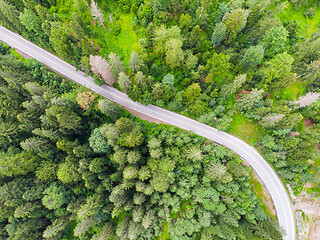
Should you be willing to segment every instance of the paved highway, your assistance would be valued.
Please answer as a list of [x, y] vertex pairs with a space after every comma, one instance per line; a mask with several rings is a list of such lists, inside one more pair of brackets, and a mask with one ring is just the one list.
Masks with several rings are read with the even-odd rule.
[[100, 95], [118, 104], [128, 108], [182, 129], [193, 131], [196, 134], [211, 140], [232, 150], [247, 162], [248, 162], [264, 183], [270, 194], [274, 203], [279, 223], [287, 233], [282, 238], [286, 240], [295, 240], [296, 236], [295, 223], [293, 213], [291, 209], [291, 202], [286, 190], [278, 176], [270, 166], [255, 149], [241, 140], [231, 135], [186, 117], [158, 107], [152, 105], [144, 106], [139, 103], [135, 102], [128, 98], [126, 94], [106, 85], [98, 86], [93, 83], [93, 78], [87, 76], [82, 72], [77, 71], [74, 67], [48, 52], [26, 40], [20, 36], [0, 26], [0, 41], [20, 51], [37, 60], [51, 69], [69, 79], [77, 83], [90, 89]]

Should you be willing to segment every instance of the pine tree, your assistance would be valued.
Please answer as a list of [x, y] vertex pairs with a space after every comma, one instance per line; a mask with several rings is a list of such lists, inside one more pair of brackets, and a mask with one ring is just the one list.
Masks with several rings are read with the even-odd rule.
[[254, 89], [248, 94], [246, 94], [240, 97], [236, 102], [235, 106], [241, 111], [247, 111], [251, 109], [254, 105], [256, 103], [264, 96], [261, 95], [265, 92], [264, 91], [263, 89], [257, 90], [259, 89]]
[[78, 237], [84, 234], [92, 227], [99, 223], [98, 219], [94, 217], [89, 217], [91, 218], [87, 218], [77, 223], [77, 224], [74, 230], [74, 236]]
[[110, 117], [111, 119], [116, 120], [118, 117], [119, 111], [120, 113], [120, 108], [114, 103], [109, 100], [105, 99], [101, 99], [100, 101], [99, 99], [98, 107], [102, 113]]
[[224, 98], [228, 98], [229, 97], [239, 89], [246, 80], [246, 74], [242, 74], [244, 75], [239, 75], [235, 78], [234, 82], [228, 85], [224, 85], [221, 91], [221, 93]]
[[65, 219], [62, 219], [56, 218], [51, 225], [47, 226], [47, 227], [43, 233], [43, 237], [46, 238], [51, 238], [59, 234], [65, 227], [68, 223]]
[[144, 194], [140, 193], [135, 193], [133, 197], [133, 201], [136, 205], [140, 205], [144, 203], [142, 202], [145, 202], [146, 199]]
[[122, 61], [121, 61], [119, 56], [113, 53], [110, 53], [108, 56], [110, 64], [110, 67], [113, 77], [116, 78], [118, 77], [120, 72], [125, 71], [125, 67]]
[[141, 85], [143, 85], [145, 83], [146, 79], [145, 74], [144, 76], [143, 72], [139, 71], [135, 74], [135, 83]]
[[118, 224], [116, 230], [116, 235], [121, 239], [126, 239], [128, 236], [128, 234], [129, 220], [127, 216], [123, 221]]
[[137, 168], [135, 166], [131, 166], [129, 165], [125, 167], [123, 171], [123, 175], [124, 179], [126, 179], [130, 180], [138, 177], [138, 173], [139, 173]]
[[151, 177], [151, 173], [150, 169], [146, 166], [142, 166], [139, 171], [139, 179], [142, 181], [144, 181], [150, 178]]
[[107, 240], [112, 238], [114, 234], [114, 229], [112, 223], [106, 223], [100, 231], [94, 235], [93, 234], [92, 240]]
[[127, 161], [132, 164], [134, 164], [138, 163], [141, 158], [141, 156], [140, 152], [134, 150], [130, 150], [132, 151], [129, 151], [127, 157]]
[[141, 69], [141, 68], [144, 64], [144, 63], [143, 59], [135, 52], [133, 50], [130, 56], [129, 64], [129, 68], [134, 72], [136, 72]]
[[132, 217], [134, 222], [140, 222], [143, 216], [144, 212], [144, 210], [142, 206], [138, 206], [134, 207], [134, 208], [132, 212]]
[[193, 146], [189, 147], [186, 151], [186, 155], [187, 159], [194, 161], [192, 162], [197, 162], [202, 160], [202, 153], [200, 149], [198, 149], [200, 148], [196, 146]]
[[114, 203], [115, 205], [116, 206], [120, 206], [124, 203], [125, 195], [126, 194], [124, 190], [119, 187], [121, 186], [118, 186], [113, 188], [111, 193], [109, 197], [110, 201]]
[[285, 115], [283, 114], [272, 114], [268, 115], [262, 118], [259, 123], [264, 127], [271, 127], [273, 126], [282, 119]]
[[24, 141], [20, 143], [21, 147], [26, 151], [28, 151], [34, 153], [38, 153], [47, 151], [49, 147], [48, 144], [47, 140], [41, 138], [31, 137], [33, 138], [29, 138]]
[[131, 84], [131, 80], [129, 78], [124, 72], [120, 72], [118, 77], [118, 81], [117, 81], [122, 91], [123, 90], [125, 92], [127, 92], [128, 89]]
[[146, 229], [148, 229], [152, 223], [154, 219], [154, 214], [153, 210], [148, 210], [144, 216], [142, 220], [142, 226]]
[[205, 171], [205, 175], [209, 178], [214, 181], [216, 180], [220, 181], [225, 175], [227, 172], [227, 167], [220, 163], [221, 162], [213, 163], [215, 162], [211, 162], [206, 166]]
[[85, 219], [94, 215], [100, 210], [103, 205], [102, 205], [100, 197], [98, 195], [95, 195], [91, 196], [86, 199], [86, 203], [80, 206], [80, 208], [77, 213], [78, 218], [81, 220]]
[[128, 237], [130, 240], [134, 240], [138, 238], [140, 231], [141, 233], [140, 227], [141, 225], [136, 223], [132, 221], [133, 222], [130, 222], [128, 230]]
[[213, 45], [213, 47], [218, 47], [224, 39], [226, 34], [227, 29], [226, 25], [222, 22], [216, 24], [211, 37], [211, 41]]

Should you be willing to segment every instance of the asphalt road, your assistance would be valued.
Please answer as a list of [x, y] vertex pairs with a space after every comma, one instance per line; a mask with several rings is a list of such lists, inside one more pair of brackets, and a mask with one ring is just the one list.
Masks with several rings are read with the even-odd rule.
[[77, 83], [90, 89], [100, 95], [118, 104], [128, 108], [182, 129], [190, 130], [198, 135], [214, 141], [218, 144], [223, 145], [236, 153], [243, 159], [248, 162], [264, 183], [269, 192], [274, 203], [279, 223], [287, 233], [282, 239], [289, 240], [296, 240], [296, 235], [295, 222], [291, 206], [291, 202], [286, 190], [278, 176], [270, 166], [255, 149], [241, 140], [231, 135], [208, 126], [186, 117], [158, 107], [152, 105], [144, 106], [139, 103], [133, 101], [127, 97], [127, 95], [111, 87], [104, 85], [100, 87], [94, 84], [92, 77], [88, 77], [82, 72], [77, 71], [74, 67], [48, 52], [26, 40], [20, 36], [0, 26], [0, 41], [26, 54], [42, 63], [56, 72]]

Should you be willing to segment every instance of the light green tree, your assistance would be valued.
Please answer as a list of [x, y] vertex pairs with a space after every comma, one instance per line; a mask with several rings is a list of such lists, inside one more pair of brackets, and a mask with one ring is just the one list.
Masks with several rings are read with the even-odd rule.
[[189, 103], [191, 103], [195, 101], [199, 96], [201, 92], [201, 88], [199, 84], [200, 83], [194, 83], [191, 85], [185, 90], [184, 95], [184, 96]]
[[263, 89], [257, 90], [259, 89], [252, 89], [252, 91], [248, 94], [243, 95], [237, 100], [235, 105], [237, 109], [238, 109], [241, 111], [247, 111], [251, 109], [254, 105], [256, 103], [261, 99], [262, 99], [264, 91]]
[[110, 66], [110, 67], [113, 77], [116, 78], [118, 77], [120, 72], [125, 71], [125, 67], [122, 61], [121, 61], [119, 56], [113, 53], [111, 53], [108, 55]]
[[59, 164], [58, 170], [57, 172], [57, 176], [60, 181], [65, 184], [78, 182], [81, 178], [81, 176], [79, 172], [78, 173], [78, 168], [77, 164], [73, 162], [73, 160], [67, 158], [64, 163]]
[[211, 37], [211, 41], [213, 45], [213, 47], [219, 46], [224, 39], [226, 35], [227, 27], [223, 22], [220, 22], [216, 24]]
[[283, 52], [285, 50], [287, 37], [289, 34], [287, 30], [282, 26], [274, 26], [276, 27], [272, 27], [265, 35], [263, 39], [263, 46], [265, 47], [267, 55], [270, 56], [271, 56], [275, 54]]
[[56, 182], [53, 182], [48, 188], [47, 187], [43, 193], [44, 195], [42, 199], [42, 202], [45, 207], [49, 209], [55, 209], [60, 208], [63, 204], [67, 203], [66, 191], [64, 187], [63, 186], [59, 186]]
[[264, 66], [261, 70], [262, 77], [265, 82], [266, 85], [276, 79], [279, 80], [283, 79], [286, 75], [290, 73], [292, 68], [292, 64], [294, 60], [294, 58], [290, 55], [285, 52], [286, 53], [277, 54], [274, 59], [272, 59], [269, 61], [265, 62]]
[[133, 50], [130, 56], [129, 64], [129, 68], [134, 72], [135, 72], [139, 71], [144, 64], [144, 62], [140, 55], [138, 54], [134, 51]]
[[181, 47], [182, 47], [182, 43], [183, 44], [181, 40], [172, 38], [167, 41], [165, 46], [166, 52], [166, 58], [165, 56], [166, 62], [170, 68], [174, 69], [175, 68], [181, 66], [184, 61], [184, 52]]
[[62, 219], [56, 218], [52, 223], [51, 225], [47, 226], [48, 227], [44, 230], [43, 235], [44, 238], [51, 238], [56, 236], [62, 231], [63, 231], [68, 223], [69, 222], [64, 219]]
[[245, 83], [246, 79], [246, 74], [241, 74], [243, 75], [238, 75], [235, 79], [233, 83], [226, 85], [223, 86], [221, 90], [221, 94], [224, 98], [228, 98], [229, 97], [234, 93]]

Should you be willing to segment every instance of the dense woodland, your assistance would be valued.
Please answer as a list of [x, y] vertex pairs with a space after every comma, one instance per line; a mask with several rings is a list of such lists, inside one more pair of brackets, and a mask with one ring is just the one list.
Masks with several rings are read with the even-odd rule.
[[[68, 0], [62, 1], [0, 0], [0, 23], [67, 61], [94, 78], [96, 83], [112, 85], [125, 92], [134, 100], [146, 105], [151, 103], [185, 115], [222, 130], [238, 135], [256, 147], [275, 169], [284, 182], [291, 183], [297, 193], [307, 181], [313, 183], [312, 193], [315, 197], [319, 191], [320, 93], [319, 73], [320, 61], [319, 0], [229, 0], [134, 0], [104, 1]], [[238, 158], [225, 149], [191, 134], [172, 128], [139, 121], [119, 107], [56, 75], [35, 61], [23, 59], [13, 50], [1, 44], [0, 75], [0, 156], [0, 190], [1, 238], [9, 239], [108, 239], [280, 239], [280, 232], [274, 219], [267, 216], [250, 188], [248, 170]]]
[[261, 207], [261, 203], [253, 193], [249, 181], [249, 168], [241, 165], [241, 160], [223, 147], [184, 131], [171, 127], [148, 123], [137, 119], [110, 101], [101, 98], [84, 89], [73, 86], [33, 60], [22, 60], [12, 55], [9, 49], [2, 45], [2, 55], [0, 56], [1, 74], [1, 89], [0, 182], [0, 239], [7, 239], [162, 239], [280, 239], [281, 235], [276, 220], [265, 213]]

